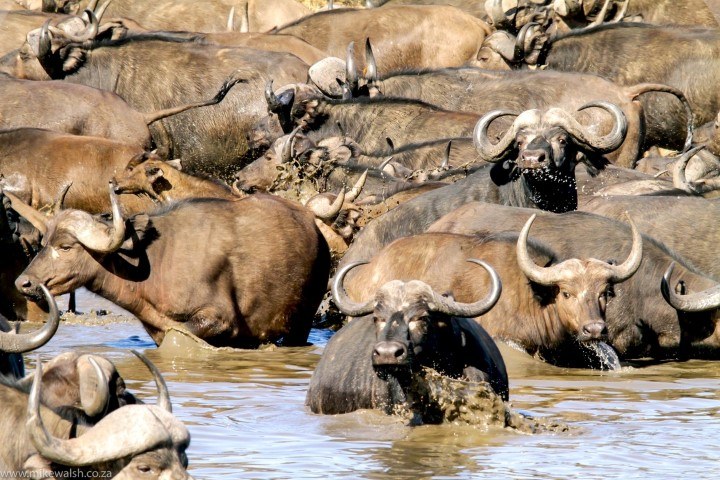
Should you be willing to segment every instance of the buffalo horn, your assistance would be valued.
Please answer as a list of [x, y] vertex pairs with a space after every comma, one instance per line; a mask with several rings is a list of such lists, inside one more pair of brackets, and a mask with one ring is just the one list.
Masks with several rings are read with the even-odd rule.
[[160, 371], [147, 357], [135, 350], [130, 351], [143, 362], [152, 374], [158, 391], [157, 406], [162, 409], [172, 414], [172, 404], [167, 385]]
[[[93, 417], [104, 414], [108, 405], [110, 394], [107, 377], [93, 356], [88, 355], [80, 358], [81, 364], [78, 365], [79, 373], [79, 386], [81, 405], [82, 409], [88, 416]], [[85, 361], [89, 363], [92, 371], [88, 371]]]
[[374, 299], [363, 304], [354, 302], [350, 300], [345, 291], [343, 284], [344, 278], [349, 271], [357, 266], [369, 263], [364, 261], [359, 261], [347, 265], [337, 272], [331, 288], [334, 303], [342, 313], [349, 316], [358, 317], [363, 316], [373, 311], [375, 302]]
[[691, 193], [695, 193], [695, 190], [686, 179], [686, 168], [689, 161], [697, 152], [705, 148], [706, 146], [702, 145], [693, 148], [684, 153], [674, 162], [672, 176], [673, 174], [673, 186], [678, 189]]
[[368, 174], [368, 170], [366, 169], [352, 188], [346, 195], [345, 198], [346, 201], [351, 202], [355, 201], [361, 192], [364, 186], [367, 179]]
[[113, 225], [108, 231], [105, 225], [91, 219], [86, 222], [79, 222], [76, 226], [74, 233], [78, 241], [87, 248], [98, 253], [110, 253], [115, 251], [120, 248], [124, 240], [125, 232], [125, 222], [121, 213], [118, 198], [114, 191], [114, 186], [111, 181], [109, 184], [109, 191], [112, 208], [113, 221]]
[[357, 90], [358, 85], [359, 81], [354, 55], [354, 40], [348, 44], [347, 48], [346, 63], [346, 81], [353, 96]]
[[4, 194], [10, 199], [13, 210], [30, 222], [41, 234], [45, 235], [47, 231], [46, 217], [42, 213], [25, 203], [16, 196], [10, 192], [4, 190]]
[[44, 325], [39, 329], [33, 332], [25, 334], [0, 333], [0, 351], [6, 353], [24, 353], [41, 347], [51, 339], [57, 330], [60, 322], [60, 317], [56, 302], [45, 285], [40, 284], [40, 287], [44, 295], [49, 307], [49, 311], [47, 319]]
[[373, 83], [377, 82], [378, 78], [376, 59], [375, 58], [371, 43], [370, 38], [366, 38], [365, 47], [365, 52], [366, 72], [365, 77], [368, 83]]
[[244, 7], [242, 11], [240, 30], [241, 33], [247, 33], [250, 31], [249, 22], [249, 2], [245, 2]]
[[344, 203], [345, 199], [345, 193], [344, 187], [336, 197], [332, 204], [328, 205], [324, 203], [321, 205], [315, 205], [311, 208], [315, 216], [320, 219], [325, 220], [329, 220], [333, 219], [337, 216], [341, 209]]
[[502, 24], [503, 26], [507, 21], [503, 7], [502, 0], [492, 0], [492, 4], [488, 10], [488, 2], [486, 2], [486, 12], [493, 25], [498, 30]]
[[519, 32], [517, 36], [514, 51], [512, 62], [520, 62], [525, 56], [525, 45], [527, 34], [531, 27], [535, 26], [539, 26], [539, 24], [535, 22], [530, 22], [523, 26]]
[[302, 129], [302, 124], [294, 129], [287, 137], [283, 145], [281, 152], [281, 163], [288, 163], [292, 160], [293, 156], [293, 151], [294, 139], [298, 132]]
[[473, 136], [475, 146], [481, 158], [486, 161], [491, 162], [496, 162], [500, 160], [513, 144], [518, 131], [524, 127], [539, 122], [539, 115], [537, 110], [529, 110], [524, 112], [518, 116], [510, 127], [496, 144], [492, 144], [487, 134], [488, 127], [494, 120], [502, 116], [513, 115], [518, 115], [507, 111], [494, 110], [484, 115], [478, 122], [475, 127]]
[[604, 101], [599, 101], [586, 104], [579, 108], [578, 111], [593, 107], [603, 108], [614, 117], [614, 126], [610, 133], [604, 136], [598, 136], [590, 132], [568, 113], [560, 108], [553, 108], [548, 111], [545, 116], [546, 121], [560, 126], [573, 136], [576, 143], [590, 151], [598, 153], [607, 153], [616, 150], [624, 141], [628, 126], [627, 120], [622, 110], [616, 105], [612, 103]]
[[702, 292], [685, 295], [680, 295], [670, 288], [670, 281], [676, 262], [672, 262], [666, 271], [661, 282], [661, 291], [666, 301], [674, 308], [681, 311], [692, 312], [699, 312], [713, 309], [720, 306], [720, 285], [711, 288]]
[[631, 227], [632, 233], [632, 247], [627, 259], [621, 265], [607, 265], [611, 273], [608, 279], [611, 283], [619, 283], [624, 281], [631, 277], [638, 269], [642, 260], [643, 248], [642, 235], [629, 215], [625, 211], [625, 215]]
[[474, 259], [468, 259], [467, 261], [481, 266], [487, 271], [490, 276], [491, 282], [491, 287], [490, 291], [486, 297], [473, 303], [461, 303], [439, 294], [433, 291], [433, 299], [431, 309], [448, 315], [469, 318], [476, 317], [482, 315], [488, 311], [495, 305], [499, 298], [502, 291], [502, 284], [499, 276], [495, 270], [488, 264], [482, 260]]
[[538, 284], [548, 286], [556, 284], [561, 281], [568, 279], [568, 273], [562, 263], [549, 267], [540, 267], [532, 260], [527, 249], [527, 241], [529, 231], [537, 215], [534, 213], [526, 223], [521, 231], [517, 241], [516, 252], [518, 264], [521, 270], [528, 279]]
[[65, 466], [78, 467], [102, 464], [134, 456], [161, 446], [166, 446], [188, 441], [189, 435], [186, 428], [169, 413], [155, 406], [149, 405], [128, 405], [111, 413], [79, 437], [70, 439], [54, 438], [45, 427], [40, 410], [40, 399], [42, 379], [42, 365], [38, 357], [37, 365], [28, 401], [26, 432], [33, 445], [44, 459]]
[[282, 111], [283, 107], [279, 100], [275, 94], [273, 88], [273, 81], [272, 79], [267, 82], [265, 90], [265, 97], [268, 107], [268, 111], [274, 113], [278, 113]]

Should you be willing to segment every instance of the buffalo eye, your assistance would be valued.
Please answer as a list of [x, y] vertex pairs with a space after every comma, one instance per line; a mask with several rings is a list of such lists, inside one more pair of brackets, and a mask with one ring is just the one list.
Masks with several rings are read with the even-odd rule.
[[558, 141], [558, 143], [562, 146], [566, 145], [567, 141], [563, 138], [559, 138]]
[[68, 251], [72, 249], [72, 245], [63, 244], [58, 247], [59, 250], [64, 251]]
[[564, 298], [569, 299], [571, 297], [570, 293], [566, 291], [562, 291], [561, 294], [562, 294]]
[[157, 167], [151, 167], [151, 168], [147, 170], [147, 174], [150, 175], [155, 175], [161, 170]]
[[137, 465], [137, 469], [140, 473], [147, 474], [151, 473], [153, 470], [153, 468], [151, 466], [142, 464], [138, 466]]

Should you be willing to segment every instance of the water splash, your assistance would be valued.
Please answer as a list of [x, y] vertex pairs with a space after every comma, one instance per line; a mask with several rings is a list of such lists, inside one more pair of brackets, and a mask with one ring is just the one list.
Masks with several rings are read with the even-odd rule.
[[587, 354], [586, 356], [595, 369], [596, 368], [602, 370], [620, 370], [621, 368], [620, 360], [616, 352], [613, 347], [604, 342], [583, 342], [579, 344], [586, 350]]

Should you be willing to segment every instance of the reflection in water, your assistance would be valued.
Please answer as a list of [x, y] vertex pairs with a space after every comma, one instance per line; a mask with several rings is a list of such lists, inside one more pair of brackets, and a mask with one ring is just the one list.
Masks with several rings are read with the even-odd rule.
[[624, 365], [620, 371], [603, 372], [557, 368], [537, 361], [519, 351], [501, 347], [510, 375], [512, 408], [572, 425], [567, 433], [528, 435], [498, 428], [482, 429], [461, 425], [407, 427], [403, 419], [368, 410], [335, 416], [313, 415], [303, 407], [308, 380], [330, 333], [314, 330], [311, 346], [257, 351], [201, 351], [192, 355], [172, 349], [156, 349], [137, 321], [110, 316], [112, 322], [82, 317], [83, 323], [62, 323], [56, 337], [40, 351], [43, 361], [71, 348], [102, 353], [114, 361], [131, 389], [145, 399], [154, 400], [155, 390], [148, 370], [126, 350], [139, 347], [162, 370], [168, 382], [177, 415], [191, 429], [190, 470], [197, 479], [226, 478], [367, 478], [372, 479], [431, 478], [716, 478], [720, 472], [716, 453], [720, 447], [720, 371], [716, 363], [699, 361], [669, 362], [640, 367]]

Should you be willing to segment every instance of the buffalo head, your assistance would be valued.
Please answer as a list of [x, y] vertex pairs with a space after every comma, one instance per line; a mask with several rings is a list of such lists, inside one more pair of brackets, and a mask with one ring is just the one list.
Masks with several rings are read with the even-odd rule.
[[372, 299], [363, 303], [356, 303], [348, 298], [342, 285], [345, 276], [349, 270], [366, 262], [351, 263], [337, 273], [332, 286], [333, 300], [341, 312], [350, 316], [362, 316], [372, 313], [376, 328], [377, 342], [373, 348], [372, 363], [376, 369], [388, 368], [406, 373], [419, 370], [423, 366], [434, 366], [436, 348], [443, 330], [450, 328], [450, 317], [476, 317], [482, 315], [491, 309], [499, 298], [502, 288], [500, 278], [487, 263], [474, 259], [468, 261], [481, 265], [490, 275], [492, 286], [487, 297], [470, 304], [456, 302], [451, 298], [438, 294], [427, 283], [417, 280], [406, 282], [395, 280], [387, 283], [380, 288]]
[[170, 188], [170, 186], [165, 178], [167, 173], [172, 169], [182, 170], [181, 162], [177, 160], [164, 161], [156, 154], [152, 152], [144, 152], [133, 157], [129, 162], [125, 169], [113, 178], [115, 193], [124, 194], [148, 195], [155, 200], [159, 200], [159, 194], [164, 191]]
[[494, 144], [489, 140], [487, 132], [489, 126], [496, 118], [514, 114], [503, 111], [492, 111], [483, 116], [476, 125], [474, 134], [475, 144], [482, 159], [491, 162], [496, 162], [509, 158], [522, 170], [534, 170], [541, 169], [570, 172], [574, 171], [578, 153], [593, 155], [609, 153], [620, 147], [624, 141], [628, 125], [625, 115], [619, 107], [609, 102], [599, 101], [582, 106], [579, 111], [593, 107], [602, 108], [614, 117], [614, 127], [606, 136], [595, 135], [591, 129], [580, 124], [571, 114], [560, 108], [551, 108], [545, 112], [535, 109], [526, 111], [518, 115], [509, 129], [503, 134], [498, 142]]
[[[128, 405], [114, 411], [76, 438], [68, 439], [55, 438], [44, 424], [40, 409], [42, 366], [38, 360], [28, 403], [27, 432], [40, 457], [49, 467], [57, 465], [67, 467], [101, 468], [112, 473], [113, 479], [162, 478], [182, 480], [193, 478], [186, 473], [187, 459], [185, 452], [190, 442], [190, 436], [185, 426], [172, 415], [170, 402], [165, 383], [155, 366], [150, 368], [159, 389], [158, 405]], [[140, 357], [148, 366], [152, 365], [149, 360]]]
[[521, 231], [517, 243], [517, 259], [519, 267], [529, 281], [535, 284], [550, 288], [541, 300], [545, 304], [554, 304], [560, 321], [563, 325], [564, 329], [574, 335], [579, 341], [602, 340], [607, 334], [605, 315], [608, 300], [612, 293], [612, 285], [627, 280], [638, 270], [642, 259], [642, 237], [632, 220], [628, 218], [632, 229], [633, 242], [631, 252], [623, 264], [618, 265], [595, 259], [570, 259], [549, 267], [540, 267], [534, 263], [528, 252], [527, 245], [528, 234], [536, 215], [532, 215]]
[[121, 213], [117, 197], [114, 192], [114, 187], [110, 183], [110, 194], [113, 218], [111, 226], [83, 211], [70, 209], [59, 211], [50, 221], [38, 211], [20, 201], [17, 197], [11, 197], [14, 209], [28, 220], [43, 233], [42, 249], [16, 281], [16, 287], [25, 295], [31, 298], [39, 298], [41, 285], [46, 285], [51, 294], [58, 295], [72, 291], [86, 284], [93, 276], [99, 265], [98, 261], [105, 256], [119, 250], [125, 239], [126, 225]]

